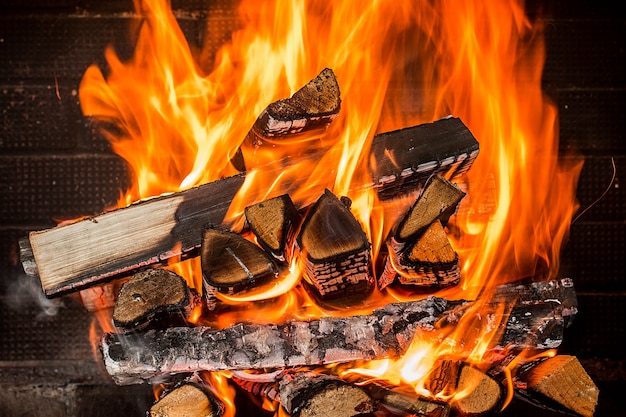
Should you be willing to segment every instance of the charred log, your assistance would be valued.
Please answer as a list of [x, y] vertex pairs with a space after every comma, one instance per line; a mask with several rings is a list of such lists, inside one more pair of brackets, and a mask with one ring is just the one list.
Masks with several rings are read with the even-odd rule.
[[327, 189], [310, 210], [305, 218], [297, 239], [297, 247], [305, 267], [305, 280], [312, 292], [320, 301], [325, 302], [339, 299], [343, 302], [350, 300], [362, 298], [370, 294], [374, 286], [374, 279], [371, 274], [370, 255], [370, 245], [363, 229], [351, 212], [348, 206]]
[[177, 324], [183, 325], [199, 302], [199, 296], [187, 284], [184, 279], [175, 273], [161, 268], [147, 270], [137, 273], [129, 280], [123, 283], [120, 289], [113, 313], [113, 322], [115, 326], [126, 331], [134, 331], [143, 329], [149, 326], [153, 328], [160, 327], [164, 324], [168, 326]]

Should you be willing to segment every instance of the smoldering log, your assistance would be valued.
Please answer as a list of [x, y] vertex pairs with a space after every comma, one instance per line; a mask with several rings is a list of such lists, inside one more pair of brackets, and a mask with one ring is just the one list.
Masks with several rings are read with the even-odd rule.
[[414, 415], [428, 417], [448, 417], [452, 407], [447, 403], [418, 395], [413, 391], [409, 392], [395, 387], [391, 388], [384, 387], [377, 383], [369, 383], [363, 385], [363, 389], [375, 400], [378, 405], [378, 409], [382, 408], [391, 411], [393, 415], [410, 413]]
[[324, 416], [343, 417], [351, 417], [373, 412], [374, 408], [373, 400], [362, 388], [348, 383], [333, 375], [310, 372], [297, 372], [287, 374], [281, 378], [279, 383], [280, 401], [284, 409], [291, 415], [295, 417], [320, 417]]
[[308, 149], [300, 143], [299, 152], [311, 152], [319, 154], [324, 149], [316, 149], [320, 146], [314, 136], [324, 132], [340, 112], [341, 104], [340, 89], [334, 72], [329, 68], [325, 68], [313, 79], [293, 94], [290, 98], [278, 100], [268, 105], [259, 116], [253, 125], [235, 156], [231, 161], [235, 167], [241, 171], [249, 170], [257, 165], [255, 155], [259, 148], [265, 147], [272, 148], [279, 147], [294, 140], [300, 140], [300, 136], [304, 133], [308, 134], [306, 139], [309, 143]]
[[479, 153], [479, 144], [471, 132], [459, 118], [449, 116], [431, 123], [426, 123], [415, 126], [379, 134], [374, 137], [371, 147], [369, 167], [373, 182], [373, 187], [377, 189], [379, 197], [384, 200], [394, 198], [404, 194], [411, 194], [422, 189], [430, 178], [434, 175], [450, 178], [459, 177], [468, 171]]
[[172, 374], [199, 371], [266, 369], [328, 364], [358, 360], [367, 360], [396, 357], [405, 352], [416, 331], [431, 331], [439, 317], [449, 308], [449, 302], [440, 298], [430, 297], [420, 301], [390, 304], [368, 315], [345, 317], [325, 317], [310, 321], [293, 321], [282, 324], [240, 324], [221, 330], [215, 330], [204, 327], [172, 328], [161, 331], [151, 330], [141, 334], [105, 334], [101, 344], [105, 367], [117, 384], [122, 385], [160, 381]]
[[286, 248], [293, 242], [295, 233], [300, 222], [300, 216], [293, 202], [288, 194], [284, 194], [247, 207], [244, 210], [246, 224], [254, 234], [260, 246], [273, 256], [278, 262], [285, 262], [287, 258]]
[[[599, 390], [575, 356], [567, 355], [558, 355], [553, 357], [539, 360], [529, 366], [517, 376], [516, 394], [529, 401], [561, 411], [571, 411], [585, 417], [593, 416], [598, 402]], [[554, 403], [555, 407], [551, 407]]]
[[[367, 315], [340, 318], [326, 317], [309, 321], [292, 321], [282, 324], [241, 324], [220, 330], [203, 327], [185, 328], [171, 328], [163, 331], [151, 330], [143, 334], [127, 335], [106, 334], [102, 341], [102, 353], [107, 370], [116, 382], [121, 385], [160, 381], [174, 374], [201, 371], [285, 368], [397, 357], [402, 355], [416, 335], [423, 335], [445, 326], [455, 326], [475, 301], [450, 301], [432, 296], [420, 301], [390, 304]], [[563, 309], [558, 301], [538, 302], [528, 305], [520, 302], [502, 317], [492, 317], [488, 314], [476, 313], [476, 320], [495, 323], [503, 322], [502, 336], [491, 349], [540, 349], [557, 347], [561, 342], [563, 334]], [[479, 327], [475, 336], [482, 337]]]
[[221, 417], [224, 413], [224, 406], [221, 402], [217, 400], [213, 394], [199, 385], [194, 383], [185, 383], [168, 392], [157, 401], [149, 410], [148, 417]]
[[115, 305], [112, 318], [115, 326], [126, 331], [139, 331], [149, 326], [153, 328], [161, 326], [184, 325], [194, 309], [201, 302], [198, 294], [188, 286], [184, 279], [175, 272], [160, 268], [154, 268], [136, 273], [127, 281], [122, 284]]
[[349, 206], [350, 202], [345, 199], [341, 200], [327, 189], [309, 211], [304, 220], [297, 238], [297, 250], [305, 266], [304, 279], [316, 298], [323, 302], [338, 300], [345, 301], [362, 298], [371, 293], [375, 285], [370, 263], [370, 244], [362, 227], [351, 212]]
[[215, 288], [219, 292], [231, 294], [240, 292], [273, 279], [278, 275], [278, 269], [270, 255], [258, 246], [240, 235], [229, 231], [212, 228], [207, 228], [202, 233], [201, 262], [203, 281], [205, 287]]
[[244, 175], [237, 175], [181, 192], [141, 201], [124, 208], [111, 211], [73, 223], [59, 226], [41, 231], [30, 232], [28, 241], [21, 241], [23, 261], [29, 265], [29, 271], [38, 274], [44, 293], [49, 297], [76, 290], [117, 277], [128, 275], [140, 268], [165, 262], [170, 258], [188, 255], [199, 248], [201, 235], [199, 231], [207, 224], [219, 225], [224, 222], [224, 218], [234, 197], [244, 182]]

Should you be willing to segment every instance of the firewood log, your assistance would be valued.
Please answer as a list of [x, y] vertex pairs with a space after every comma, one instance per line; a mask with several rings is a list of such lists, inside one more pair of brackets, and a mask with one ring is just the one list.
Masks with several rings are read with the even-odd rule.
[[107, 283], [102, 285], [86, 288], [79, 292], [83, 306], [90, 312], [95, 312], [115, 307], [116, 297], [120, 286], [113, 283]]
[[132, 278], [122, 284], [115, 305], [112, 318], [115, 326], [126, 331], [137, 331], [149, 326], [154, 328], [163, 326], [178, 325], [183, 325], [199, 302], [199, 295], [190, 288], [182, 277], [171, 271], [160, 268], [155, 268], [136, 273]]
[[460, 271], [458, 265], [458, 257], [450, 245], [442, 225], [445, 225], [465, 193], [449, 181], [439, 176], [433, 176], [428, 182], [422, 192], [387, 240], [387, 245], [389, 254], [385, 267], [378, 280], [378, 286], [382, 289], [394, 282], [397, 277], [401, 277], [404, 284], [421, 285], [429, 286], [438, 284], [441, 286], [457, 284], [460, 279]]
[[277, 276], [278, 269], [270, 255], [258, 246], [240, 235], [229, 231], [207, 228], [202, 234], [201, 265], [204, 285], [213, 288], [222, 293], [231, 294], [240, 292], [262, 283], [267, 282]]
[[378, 383], [370, 383], [363, 385], [363, 389], [376, 401], [378, 409], [383, 409], [388, 410], [395, 415], [403, 415], [408, 414], [429, 417], [449, 417], [451, 408], [448, 403], [421, 396], [412, 391], [404, 390], [397, 388], [387, 388], [382, 386]]
[[558, 355], [540, 362], [517, 377], [528, 386], [524, 397], [533, 396], [550, 400], [560, 405], [566, 410], [572, 411], [582, 416], [587, 417], [593, 416], [598, 402], [599, 390], [580, 363], [576, 357], [568, 355]]
[[[249, 170], [257, 165], [256, 162], [255, 153], [259, 147], [274, 147], [298, 138], [302, 133], [319, 133], [325, 131], [329, 125], [338, 115], [341, 107], [340, 88], [334, 73], [331, 69], [325, 68], [313, 79], [293, 94], [290, 98], [278, 100], [267, 106], [254, 123], [243, 143], [232, 161], [233, 165], [241, 171]], [[300, 152], [304, 152], [303, 146], [299, 146]]]
[[482, 371], [463, 362], [454, 360], [439, 360], [428, 377], [425, 386], [433, 395], [448, 397], [459, 393], [459, 397], [454, 399], [451, 404], [457, 414], [467, 416], [473, 416], [487, 413], [495, 409], [501, 402], [503, 398], [503, 388], [497, 381]]
[[[119, 385], [162, 380], [165, 376], [207, 370], [267, 369], [315, 365], [396, 357], [401, 356], [416, 335], [426, 335], [437, 327], [456, 326], [474, 301], [448, 301], [434, 296], [419, 301], [390, 304], [369, 314], [345, 317], [323, 317], [317, 320], [303, 321], [291, 321], [281, 324], [240, 324], [219, 330], [202, 327], [152, 330], [136, 335], [105, 334], [101, 345], [104, 361], [108, 372]], [[490, 348], [499, 353], [503, 349], [541, 349], [559, 347], [563, 334], [562, 308], [557, 299], [528, 305], [519, 299], [517, 305], [498, 318], [494, 313], [474, 312], [477, 323], [501, 323], [502, 335]], [[483, 336], [483, 327], [478, 326], [471, 334], [475, 339]]]
[[346, 302], [364, 297], [370, 294], [374, 286], [374, 279], [371, 273], [370, 256], [370, 244], [362, 228], [346, 204], [346, 198], [342, 201], [327, 189], [309, 211], [306, 216], [296, 241], [298, 250], [305, 266], [304, 278], [312, 292], [321, 302], [337, 301]]
[[384, 200], [392, 199], [404, 194], [412, 194], [421, 190], [433, 175], [449, 178], [459, 177], [468, 171], [479, 153], [479, 145], [474, 136], [459, 118], [447, 117], [433, 122], [379, 134], [374, 137], [371, 147], [369, 165], [374, 187], [378, 190], [378, 196]]
[[208, 391], [193, 383], [186, 383], [169, 392], [157, 401], [149, 410], [149, 417], [219, 417], [223, 415], [224, 409], [223, 405]]
[[352, 417], [375, 411], [373, 401], [364, 390], [355, 385], [347, 383], [335, 376], [311, 372], [296, 372], [287, 375], [280, 380], [279, 386], [281, 406], [293, 417]]
[[283, 195], [269, 199], [259, 203], [246, 207], [244, 211], [247, 225], [255, 235], [260, 246], [273, 256], [278, 262], [285, 262], [287, 255], [286, 251], [288, 244], [292, 243], [295, 233], [300, 221], [300, 216], [292, 200], [287, 193]]

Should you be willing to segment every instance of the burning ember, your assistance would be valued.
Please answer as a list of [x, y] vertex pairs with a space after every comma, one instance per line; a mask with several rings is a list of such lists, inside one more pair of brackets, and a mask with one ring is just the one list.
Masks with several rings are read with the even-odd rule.
[[[357, 413], [440, 415], [488, 412], [506, 407], [514, 392], [529, 391], [565, 371], [579, 375], [590, 405], [560, 403], [583, 415], [592, 415], [598, 391], [574, 359], [555, 356], [561, 328], [574, 318], [576, 306], [571, 279], [558, 279], [559, 254], [576, 208], [575, 191], [581, 164], [565, 165], [558, 157], [557, 110], [540, 89], [544, 54], [541, 20], [530, 20], [519, 2], [417, 1], [340, 2], [306, 1], [242, 1], [238, 8], [241, 26], [208, 66], [205, 51], [190, 48], [165, 0], [137, 0], [138, 28], [134, 56], [122, 61], [111, 46], [105, 52], [109, 68], [89, 67], [78, 90], [84, 114], [103, 126], [114, 150], [129, 163], [136, 180], [114, 209], [95, 219], [56, 228], [81, 249], [86, 245], [76, 239], [96, 227], [111, 231], [98, 236], [113, 243], [110, 254], [100, 243], [98, 260], [82, 259], [85, 274], [62, 280], [63, 269], [52, 266], [52, 281], [45, 282], [45, 231], [30, 236], [34, 255], [47, 295], [79, 289], [103, 279], [126, 274], [112, 317], [117, 329], [107, 329], [101, 345], [108, 371], [118, 383], [166, 383], [156, 409], [176, 407], [166, 401], [200, 404], [196, 415], [235, 415], [234, 385], [254, 394], [261, 407], [278, 415], [305, 414], [320, 392], [330, 392]], [[157, 245], [165, 247], [133, 264], [125, 261]], [[128, 279], [128, 272], [168, 260], [168, 267], [143, 270]], [[476, 392], [493, 397], [492, 403], [476, 405]]]

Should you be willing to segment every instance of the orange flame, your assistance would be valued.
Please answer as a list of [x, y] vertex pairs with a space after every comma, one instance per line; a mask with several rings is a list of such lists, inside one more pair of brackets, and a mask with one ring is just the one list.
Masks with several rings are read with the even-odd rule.
[[[201, 68], [165, 0], [136, 0], [135, 7], [142, 19], [132, 59], [121, 61], [110, 46], [105, 52], [110, 69], [105, 75], [96, 65], [86, 71], [79, 90], [83, 113], [115, 125], [109, 136], [114, 150], [130, 163], [137, 181], [120, 202], [120, 207], [137, 200], [210, 182], [236, 173], [231, 162], [256, 118], [268, 104], [291, 95], [327, 66], [335, 72], [341, 89], [342, 108], [339, 116], [319, 139], [325, 152], [319, 161], [287, 164], [278, 170], [263, 170], [263, 166], [286, 155], [298, 156], [312, 142], [306, 138], [258, 152], [256, 165], [246, 174], [246, 181], [230, 208], [229, 219], [241, 228], [243, 208], [266, 198], [288, 192], [298, 207], [308, 207], [326, 188], [353, 201], [352, 209], [368, 235], [375, 259], [395, 221], [372, 190], [362, 189], [369, 183], [366, 156], [374, 134], [438, 119], [451, 114], [462, 119], [480, 142], [481, 153], [464, 180], [468, 193], [464, 211], [452, 219], [456, 234], [449, 236], [462, 261], [462, 283], [436, 294], [451, 299], [488, 299], [492, 287], [524, 278], [551, 279], [558, 273], [559, 253], [576, 208], [575, 190], [582, 163], [559, 160], [557, 109], [542, 92], [541, 79], [545, 54], [542, 22], [528, 19], [522, 1], [476, 2], [459, 0], [425, 1], [380, 0], [375, 2], [306, 0], [242, 1], [238, 9], [241, 27], [218, 52], [213, 68]], [[443, 328], [434, 340], [415, 340], [409, 354], [399, 362], [373, 362], [360, 373], [413, 384], [417, 390], [438, 356], [460, 355], [469, 362], [480, 362], [498, 333], [498, 324], [507, 307], [503, 305], [494, 311], [481, 311], [482, 316], [494, 318], [495, 322], [481, 322], [471, 313], [453, 330]], [[237, 300], [240, 311], [217, 318], [221, 326], [238, 320], [302, 318], [299, 314], [349, 314], [316, 307], [296, 283], [299, 273], [291, 272], [291, 281], [269, 293]], [[371, 308], [403, 295], [377, 291], [364, 309]], [[201, 288], [198, 262], [185, 275], [195, 288]], [[251, 304], [253, 299], [270, 298], [275, 302]], [[484, 199], [493, 200], [489, 210], [485, 210]]]

